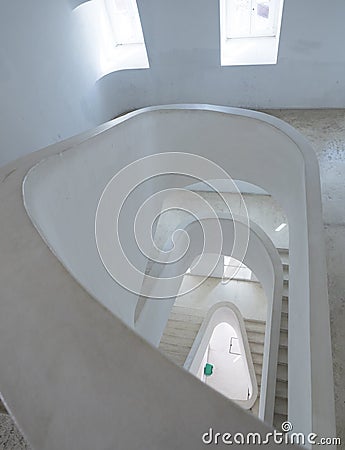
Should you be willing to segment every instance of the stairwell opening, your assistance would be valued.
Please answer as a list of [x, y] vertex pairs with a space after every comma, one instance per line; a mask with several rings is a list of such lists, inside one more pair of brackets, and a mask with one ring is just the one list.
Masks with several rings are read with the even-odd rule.
[[[239, 401], [245, 401], [252, 396], [253, 387], [250, 378], [246, 365], [245, 358], [241, 351], [241, 347], [239, 342], [241, 338], [230, 324], [226, 322], [222, 322], [215, 327], [212, 334], [203, 358], [197, 373], [197, 377], [206, 384], [218, 391], [228, 398]], [[212, 372], [207, 374], [208, 365], [212, 368]]]

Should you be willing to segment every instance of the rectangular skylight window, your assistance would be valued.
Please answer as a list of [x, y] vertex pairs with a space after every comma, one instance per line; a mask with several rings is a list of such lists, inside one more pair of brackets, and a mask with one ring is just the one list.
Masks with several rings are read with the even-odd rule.
[[275, 230], [277, 232], [278, 232], [285, 228], [287, 224], [285, 223], [283, 223], [279, 225]]
[[138, 9], [136, 0], [98, 0], [102, 5], [102, 20], [101, 24], [102, 46], [101, 62], [102, 70], [102, 75], [118, 70], [150, 68]]
[[280, 30], [283, 6], [283, 0], [220, 0], [221, 46], [221, 65], [275, 64], [277, 60]]
[[251, 280], [252, 275], [252, 271], [246, 266], [235, 259], [229, 256], [224, 256], [223, 263], [224, 267], [223, 272], [223, 277], [225, 278], [229, 278], [243, 280]]
[[109, 17], [113, 33], [115, 45], [140, 44], [144, 44], [144, 39], [138, 10], [136, 0], [105, 0], [106, 9]]

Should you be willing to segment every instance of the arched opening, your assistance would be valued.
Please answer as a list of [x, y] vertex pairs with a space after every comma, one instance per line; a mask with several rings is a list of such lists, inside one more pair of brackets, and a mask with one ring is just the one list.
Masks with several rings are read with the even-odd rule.
[[239, 342], [242, 337], [238, 335], [233, 327], [228, 322], [222, 322], [214, 328], [202, 361], [197, 372], [197, 377], [206, 384], [218, 391], [228, 398], [239, 401], [247, 401], [252, 395], [253, 387], [250, 378], [245, 360], [246, 356], [242, 354]]
[[[279, 346], [279, 334], [282, 294], [274, 293], [276, 280], [272, 281], [271, 277], [275, 277], [275, 268], [271, 268], [264, 274], [261, 267], [272, 264], [258, 250], [254, 242], [257, 238], [262, 243], [268, 240], [276, 255], [280, 272], [282, 263], [275, 247], [288, 246], [288, 227], [280, 228], [280, 224], [288, 222], [285, 213], [269, 193], [258, 187], [244, 182], [238, 182], [242, 198], [249, 206], [247, 213], [251, 222], [250, 226], [257, 237], [250, 238], [249, 253], [242, 259], [232, 256], [230, 241], [224, 246], [221, 255], [203, 253], [203, 264], [194, 263], [199, 260], [198, 252], [185, 269], [185, 273], [176, 299], [172, 299], [169, 307], [162, 306], [163, 315], [157, 314], [158, 307], [155, 300], [142, 316], [150, 321], [150, 328], [146, 331], [152, 335], [155, 325], [152, 326], [152, 316], [158, 323], [165, 313], [168, 317], [166, 326], [156, 344], [162, 352], [177, 364], [183, 366], [202, 322], [209, 309], [221, 301], [234, 303], [245, 319], [246, 327], [251, 334], [251, 341], [256, 373], [260, 380], [260, 391], [262, 402], [258, 400], [253, 407], [253, 412], [264, 420], [272, 421], [274, 406], [275, 375], [270, 375], [277, 367], [277, 357], [272, 349]], [[223, 233], [228, 233], [227, 228], [232, 228], [231, 221], [237, 215], [242, 218], [244, 211], [241, 202], [236, 202], [240, 194], [221, 180], [217, 180], [218, 185], [216, 191], [204, 187], [207, 182], [187, 187], [191, 190], [197, 192], [209, 205], [213, 206], [223, 227]], [[155, 231], [161, 244], [186, 218], [188, 211], [187, 207], [181, 211], [177, 209], [170, 210], [159, 218]], [[286, 359], [287, 349], [285, 345], [284, 350], [284, 376], [286, 375], [283, 388], [285, 397], [282, 401], [287, 411], [287, 370]], [[222, 204], [219, 200], [223, 195], [231, 206], [235, 216], [226, 218], [226, 208], [222, 210]], [[178, 195], [183, 197], [176, 202], [189, 207], [189, 202], [183, 200], [184, 192], [179, 191]], [[271, 397], [271, 405], [267, 407], [267, 391]], [[211, 271], [212, 263], [218, 259], [218, 262]], [[284, 330], [284, 339], [287, 340], [287, 330]], [[273, 297], [279, 302], [273, 306]], [[139, 328], [144, 323], [139, 320]], [[169, 198], [168, 205], [173, 201]], [[210, 377], [208, 383], [213, 383]], [[264, 381], [261, 385], [261, 377]]]
[[185, 363], [184, 367], [206, 384], [246, 409], [251, 409], [257, 399], [258, 387], [243, 317], [237, 307], [230, 302], [220, 302], [211, 308], [204, 320]]

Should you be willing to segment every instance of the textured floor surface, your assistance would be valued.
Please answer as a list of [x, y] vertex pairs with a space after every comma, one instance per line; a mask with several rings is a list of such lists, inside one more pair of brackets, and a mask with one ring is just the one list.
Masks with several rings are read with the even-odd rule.
[[30, 450], [30, 448], [16, 427], [9, 415], [5, 414], [0, 414], [0, 450]]
[[324, 225], [325, 229], [328, 280], [334, 373], [337, 426], [337, 433], [342, 442], [342, 448], [345, 448], [345, 299], [345, 110], [275, 110], [267, 112], [289, 123], [306, 136], [311, 143], [317, 155], [320, 167]]

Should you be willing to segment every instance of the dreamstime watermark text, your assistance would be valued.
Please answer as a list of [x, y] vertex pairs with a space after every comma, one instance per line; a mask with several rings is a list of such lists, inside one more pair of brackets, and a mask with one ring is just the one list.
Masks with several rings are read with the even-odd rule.
[[293, 427], [291, 422], [286, 421], [281, 425], [282, 431], [275, 430], [267, 433], [252, 432], [244, 433], [240, 432], [236, 433], [224, 432], [225, 433], [216, 432], [211, 428], [201, 436], [203, 444], [208, 445], [212, 444], [215, 445], [219, 444], [232, 445], [244, 445], [248, 446], [253, 445], [265, 445], [272, 444], [283, 445], [294, 444], [303, 446], [308, 445], [330, 445], [337, 446], [341, 444], [341, 439], [337, 437], [320, 437], [315, 433], [304, 434], [299, 432], [293, 432]]

